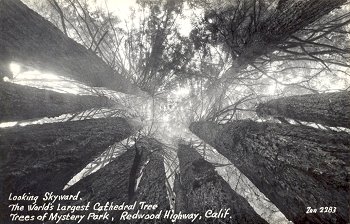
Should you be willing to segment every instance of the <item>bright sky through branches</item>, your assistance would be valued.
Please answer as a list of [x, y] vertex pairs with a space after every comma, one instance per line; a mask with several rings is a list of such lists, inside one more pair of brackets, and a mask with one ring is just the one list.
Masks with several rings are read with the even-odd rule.
[[[113, 13], [116, 16], [122, 21], [127, 21], [130, 19], [131, 11], [132, 8], [136, 9], [140, 6], [136, 3], [136, 0], [107, 0], [103, 1], [103, 0], [98, 1], [90, 0], [92, 4], [96, 4], [96, 6], [102, 8], [102, 9], [106, 9], [106, 5], [107, 7], [109, 12]], [[178, 25], [180, 33], [184, 36], [188, 36], [193, 27], [192, 26], [191, 22], [191, 18], [194, 14], [198, 15], [200, 14], [202, 10], [198, 9], [199, 10], [191, 9], [190, 9], [187, 3], [185, 3], [182, 15], [177, 18], [176, 22]], [[136, 18], [140, 15], [135, 15]], [[135, 19], [136, 23], [139, 20]]]

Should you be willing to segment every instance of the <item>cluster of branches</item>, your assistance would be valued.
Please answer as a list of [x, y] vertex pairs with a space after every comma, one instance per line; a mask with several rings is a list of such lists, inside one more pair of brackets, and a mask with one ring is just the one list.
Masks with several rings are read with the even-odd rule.
[[125, 55], [124, 59], [127, 64], [123, 66], [130, 77], [132, 77], [133, 82], [143, 90], [148, 92], [154, 95], [164, 90], [172, 88], [176, 76], [185, 68], [191, 57], [192, 50], [188, 40], [180, 35], [177, 29], [176, 22], [177, 17], [181, 10], [182, 5], [174, 1], [169, 0], [162, 4], [159, 2], [152, 2], [145, 5], [138, 12], [141, 18], [137, 21], [132, 21], [131, 27], [127, 28], [125, 34], [126, 40], [124, 45], [125, 49]]
[[86, 1], [78, 0], [48, 0], [39, 4], [39, 10], [43, 15], [58, 27], [66, 34], [97, 54], [111, 67], [119, 74], [129, 79], [143, 90], [153, 95], [173, 87], [177, 78], [176, 76], [184, 70], [191, 58], [193, 50], [190, 42], [179, 33], [176, 21], [177, 17], [181, 14], [183, 2], [171, 0], [163, 1], [140, 1], [137, 8], [131, 9], [131, 13], [128, 20], [122, 21], [111, 12], [106, 2], [105, 9], [91, 7]]
[[[138, 1], [139, 7], [133, 11], [128, 21], [121, 21], [109, 11], [106, 3], [106, 10], [93, 8], [81, 0], [47, 0], [50, 14], [45, 15], [65, 33], [102, 57], [117, 73], [130, 79], [143, 90], [154, 96], [172, 89], [179, 84], [191, 85], [193, 97], [201, 104], [210, 105], [207, 109], [197, 113], [196, 117], [212, 120], [227, 120], [234, 119], [237, 111], [251, 111], [253, 106], [265, 97], [271, 97], [265, 92], [275, 84], [277, 90], [273, 94], [286, 95], [296, 93], [316, 93], [330, 89], [326, 86], [322, 89], [320, 83], [326, 79], [336, 82], [349, 77], [349, 27], [350, 19], [349, 6], [345, 0], [315, 2], [311, 0], [302, 2], [298, 1], [269, 0], [201, 1], [191, 0], [185, 1]], [[202, 12], [189, 36], [185, 37], [180, 34], [177, 25], [177, 20], [182, 14], [186, 4], [196, 10], [200, 8]], [[248, 106], [240, 107], [241, 99], [250, 99]]]
[[[308, 93], [317, 93], [332, 90], [342, 90], [347, 89], [346, 83], [349, 78], [349, 19], [348, 4], [343, 1], [337, 1], [337, 8], [330, 13], [320, 7], [327, 7], [325, 2], [314, 4], [313, 8], [309, 8], [312, 1], [300, 3], [296, 1], [280, 1], [238, 0], [220, 7], [208, 4], [204, 5], [205, 13], [201, 21], [197, 23], [191, 34], [191, 38], [198, 55], [198, 62], [196, 67], [189, 73], [190, 77], [200, 77], [205, 80], [200, 86], [206, 86], [204, 95], [208, 95], [201, 104], [209, 105], [204, 114], [198, 113], [195, 117], [202, 119], [222, 121], [222, 118], [235, 119], [233, 115], [237, 104], [241, 103], [242, 95], [239, 91], [246, 88], [243, 98], [253, 95], [254, 105], [270, 95], [279, 96]], [[230, 103], [227, 99], [227, 93], [235, 89], [239, 90], [230, 95], [235, 99]], [[265, 92], [274, 85], [276, 90], [272, 95]], [[308, 9], [314, 13], [315, 19], [303, 14], [307, 13]], [[335, 88], [326, 84], [331, 82], [343, 84]], [[284, 26], [274, 24], [280, 21]], [[293, 16], [296, 21], [290, 21]], [[295, 23], [299, 18], [300, 24]], [[250, 112], [253, 107], [248, 107]], [[281, 31], [285, 31], [285, 37]]]

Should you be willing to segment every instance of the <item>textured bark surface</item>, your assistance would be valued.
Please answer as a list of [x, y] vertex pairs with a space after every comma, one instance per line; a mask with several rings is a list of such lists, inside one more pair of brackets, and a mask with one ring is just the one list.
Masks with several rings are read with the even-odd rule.
[[[285, 215], [288, 219], [296, 223], [344, 223], [348, 221], [349, 182], [348, 171], [349, 173], [350, 138], [349, 134], [326, 131], [311, 128], [281, 124], [259, 123], [245, 120], [226, 124], [221, 126], [210, 122], [200, 122], [191, 124], [191, 129], [194, 133], [217, 149], [223, 155], [233, 162], [237, 168], [249, 178]], [[309, 206], [313, 208], [318, 208], [326, 206], [333, 206], [337, 207], [336, 213], [326, 213], [306, 214], [306, 210]]]
[[89, 96], [86, 95], [82, 96], [71, 94], [66, 94], [20, 85], [4, 82], [6, 83], [0, 83], [0, 121], [15, 121], [36, 118], [58, 116], [67, 113], [80, 112], [91, 108], [108, 107], [113, 105], [113, 101], [108, 99], [107, 97]]
[[[140, 207], [139, 202], [143, 201], [149, 204], [156, 204], [160, 206], [155, 210], [150, 210], [149, 213], [154, 214], [161, 210], [170, 208], [165, 185], [165, 171], [162, 157], [156, 152], [160, 150], [159, 146], [151, 139], [144, 139], [135, 143], [136, 145], [127, 150], [127, 151], [110, 163], [96, 172], [86, 177], [70, 188], [66, 190], [66, 193], [75, 194], [79, 191], [81, 191], [82, 200], [78, 201], [78, 205], [83, 205], [90, 201], [92, 206], [96, 203], [100, 203], [103, 205], [108, 202], [113, 202], [114, 205], [123, 204], [134, 204], [136, 201], [136, 208], [128, 212], [133, 215]], [[114, 222], [110, 220], [104, 222], [100, 221], [99, 223], [150, 223], [149, 220], [125, 220], [119, 221], [122, 211], [109, 211], [110, 216], [114, 218]], [[152, 223], [166, 223], [166, 220], [152, 220]], [[84, 223], [97, 223], [96, 221], [84, 219]], [[142, 176], [136, 189], [137, 180], [142, 172]], [[149, 212], [140, 209], [140, 214], [144, 214]], [[85, 211], [79, 214], [87, 214], [92, 211]]]
[[71, 178], [101, 153], [106, 150], [108, 146], [129, 136], [132, 129], [128, 123], [122, 118], [112, 118], [108, 119], [100, 119], [68, 122], [28, 126], [4, 129], [0, 129], [0, 156], [1, 162], [0, 169], [1, 195], [0, 197], [2, 206], [0, 214], [7, 214], [6, 208], [7, 198], [10, 193], [19, 194], [26, 192], [39, 195], [43, 193], [52, 191], [57, 193], [62, 192], [63, 188]]
[[[147, 157], [148, 162], [142, 170], [142, 176], [139, 184], [137, 189], [135, 193], [134, 201], [143, 201], [149, 204], [154, 204], [158, 205], [157, 209], [147, 212], [143, 211], [143, 213], [157, 214], [161, 210], [165, 211], [170, 209], [166, 186], [166, 176], [164, 164], [163, 157], [158, 154], [161, 149], [159, 145], [155, 144], [147, 144], [145, 149], [150, 152]], [[158, 220], [142, 220], [132, 223], [160, 223], [158, 224], [167, 223], [171, 223], [170, 219], [162, 219]]]
[[[213, 165], [203, 159], [198, 152], [189, 146], [183, 145], [180, 144], [178, 153], [180, 165], [180, 175], [176, 176], [177, 180], [175, 180], [176, 185], [175, 187], [177, 211], [189, 213], [200, 213], [204, 219], [200, 220], [197, 220], [193, 223], [255, 223], [268, 223], [258, 215], [244, 198], [233, 191], [227, 182], [217, 174]], [[211, 218], [205, 218], [205, 212], [209, 209], [218, 212], [222, 209], [227, 209], [230, 208], [228, 217], [215, 219]]]
[[[119, 205], [123, 203], [129, 204], [129, 188], [130, 182], [135, 181], [130, 176], [136, 154], [135, 148], [131, 148], [107, 165], [94, 173], [86, 177], [65, 191], [65, 193], [76, 194], [79, 190], [82, 199], [76, 203], [65, 203], [68, 205], [84, 205], [90, 201], [92, 207], [96, 203], [104, 205], [108, 202], [113, 202], [114, 205]], [[116, 223], [118, 221], [122, 211], [109, 211], [110, 216], [114, 218]], [[96, 221], [90, 220], [91, 221], [85, 219], [83, 223], [97, 223]], [[79, 212], [76, 214], [84, 214], [88, 215], [89, 211], [85, 211]], [[100, 223], [111, 223], [111, 220], [103, 222], [102, 219]], [[103, 214], [104, 212], [96, 212], [96, 214]]]
[[317, 123], [330, 126], [337, 126], [350, 128], [350, 92], [345, 91], [343, 92], [316, 94], [312, 94], [279, 98], [265, 103], [261, 103], [257, 108], [257, 114], [261, 116], [285, 117], [298, 120]]
[[242, 49], [237, 62], [242, 66], [247, 66], [251, 62], [262, 55], [270, 53], [276, 50], [276, 46], [287, 39], [291, 35], [324, 16], [336, 8], [344, 4], [347, 0], [288, 0], [284, 1], [280, 1], [279, 5], [272, 15], [263, 22]]
[[76, 80], [81, 81], [91, 86], [105, 87], [122, 92], [134, 94], [138, 91], [124, 78], [120, 74], [116, 74], [112, 69], [91, 51], [88, 50], [68, 37], [52, 24], [18, 0], [1, 0], [0, 3], [0, 66], [3, 74], [8, 72], [9, 63], [13, 61], [24, 65], [33, 67], [39, 70], [54, 73], [58, 75], [70, 77]]

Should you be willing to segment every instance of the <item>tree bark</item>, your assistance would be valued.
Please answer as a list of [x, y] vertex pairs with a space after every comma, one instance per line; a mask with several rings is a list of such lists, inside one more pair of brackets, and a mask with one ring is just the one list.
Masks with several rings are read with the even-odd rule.
[[132, 128], [123, 118], [110, 118], [108, 119], [99, 119], [48, 124], [19, 127], [4, 129], [0, 129], [0, 145], [1, 159], [0, 172], [1, 192], [0, 200], [2, 205], [0, 213], [2, 214], [1, 221], [9, 217], [3, 216], [8, 213], [7, 207], [9, 194], [18, 195], [29, 192], [33, 195], [41, 195], [45, 192], [53, 192], [58, 193], [62, 192], [63, 188], [71, 178], [102, 152], [106, 150], [108, 146], [129, 136], [132, 132]]
[[255, 32], [241, 50], [241, 53], [238, 58], [238, 64], [241, 66], [246, 66], [253, 62], [257, 58], [261, 56], [272, 52], [276, 50], [276, 46], [286, 40], [293, 34], [314, 22], [338, 7], [344, 4], [347, 0], [287, 0], [280, 4], [277, 8], [265, 21], [260, 24]]
[[[176, 175], [175, 185], [177, 212], [198, 213], [203, 217], [203, 220], [197, 220], [193, 223], [268, 223], [258, 215], [244, 198], [231, 189], [228, 183], [223, 180], [217, 173], [213, 165], [203, 159], [198, 152], [189, 146], [180, 144], [178, 154], [180, 165], [180, 175]], [[205, 213], [210, 209], [218, 212], [222, 209], [227, 209], [230, 208], [228, 216], [216, 219], [212, 218], [205, 218]]]
[[[113, 205], [119, 205], [123, 203], [128, 204], [132, 204], [129, 200], [129, 190], [130, 182], [134, 181], [133, 177], [130, 176], [137, 152], [135, 148], [130, 148], [128, 150], [106, 166], [84, 178], [66, 190], [65, 193], [70, 194], [76, 194], [79, 190], [82, 200], [75, 202], [65, 202], [66, 205], [84, 205], [90, 201], [92, 207], [96, 203], [104, 205], [108, 202], [113, 202]], [[110, 216], [114, 218], [115, 222], [120, 218], [122, 211], [109, 211]], [[96, 223], [96, 221], [84, 219], [84, 223]], [[82, 211], [76, 214], [84, 214], [88, 215], [91, 211]], [[97, 214], [103, 214], [104, 212], [93, 211]], [[102, 222], [105, 223], [111, 223], [111, 220]]]
[[[113, 202], [114, 205], [123, 204], [134, 204], [136, 201], [136, 206], [134, 210], [129, 211], [129, 214], [133, 214], [140, 210], [140, 214], [148, 212], [140, 209], [139, 202], [143, 201], [149, 204], [155, 204], [159, 207], [155, 210], [151, 210], [148, 213], [155, 214], [161, 210], [169, 209], [170, 205], [167, 196], [165, 184], [165, 170], [162, 157], [158, 153], [160, 146], [151, 139], [142, 139], [120, 156], [110, 163], [96, 172], [86, 177], [65, 191], [66, 193], [75, 194], [79, 191], [81, 191], [82, 200], [78, 201], [78, 205], [83, 205], [89, 202], [93, 205], [98, 202], [103, 205], [107, 202]], [[120, 223], [149, 223], [150, 220], [136, 219], [138, 220], [121, 220]], [[111, 217], [114, 217], [115, 222], [120, 220], [120, 216], [123, 211], [109, 211]], [[152, 220], [152, 223], [168, 223], [168, 220]], [[137, 188], [136, 189], [137, 180], [140, 176], [141, 172], [143, 173]], [[97, 223], [93, 221], [84, 220], [84, 223]], [[85, 211], [81, 214], [87, 214], [92, 211]], [[103, 222], [106, 223], [111, 223], [111, 220]]]
[[[348, 221], [349, 181], [348, 176], [350, 153], [350, 134], [320, 130], [312, 128], [281, 124], [261, 123], [245, 120], [219, 125], [209, 122], [198, 122], [191, 124], [190, 130], [217, 149], [220, 153], [226, 157], [243, 173], [285, 214], [288, 219], [296, 223], [344, 223]], [[307, 207], [319, 209], [326, 206], [336, 207], [336, 213], [324, 213], [306, 214]]]
[[259, 116], [263, 116], [284, 117], [303, 121], [312, 122], [324, 125], [337, 127], [337, 126], [350, 128], [350, 93], [346, 91], [342, 92], [318, 94], [313, 94], [285, 97], [272, 100], [265, 103], [261, 103], [257, 108], [257, 113]]
[[81, 112], [91, 108], [108, 107], [112, 106], [114, 103], [106, 97], [90, 96], [86, 95], [82, 96], [71, 94], [66, 94], [25, 86], [4, 82], [6, 83], [0, 83], [0, 121], [15, 121], [27, 119], [47, 117], [53, 117], [68, 113]]
[[[134, 200], [139, 202], [144, 201], [150, 204], [158, 205], [157, 209], [149, 211], [150, 212], [145, 211], [141, 212], [144, 213], [156, 214], [163, 209], [163, 213], [170, 208], [170, 203], [168, 199], [167, 191], [165, 183], [166, 183], [166, 176], [163, 157], [159, 153], [162, 149], [160, 145], [156, 143], [148, 142], [147, 148], [145, 148], [149, 153], [147, 157], [148, 162], [142, 171], [142, 175]], [[158, 224], [167, 223], [173, 223], [168, 219], [163, 219], [157, 220], [152, 220], [152, 223], [160, 223]], [[133, 223], [144, 223], [146, 224], [150, 222], [150, 220], [141, 220]], [[151, 153], [150, 150], [154, 150]]]
[[140, 91], [119, 74], [115, 73], [102, 59], [96, 56], [93, 52], [88, 50], [68, 37], [56, 27], [18, 0], [1, 0], [0, 3], [0, 66], [3, 73], [8, 73], [8, 67], [10, 62], [14, 62], [35, 68], [39, 70], [69, 77], [76, 80], [81, 81], [91, 86], [102, 87], [106, 87], [118, 91], [126, 93], [134, 94]]

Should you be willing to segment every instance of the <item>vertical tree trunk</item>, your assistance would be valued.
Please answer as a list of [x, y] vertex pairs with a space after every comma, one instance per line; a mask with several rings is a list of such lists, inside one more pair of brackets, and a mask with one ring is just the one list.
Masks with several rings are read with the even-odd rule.
[[7, 68], [11, 62], [14, 62], [59, 75], [66, 76], [85, 83], [90, 86], [105, 87], [122, 92], [134, 94], [139, 90], [123, 77], [119, 74], [117, 74], [104, 62], [91, 51], [85, 48], [68, 37], [52, 24], [18, 0], [0, 0], [0, 70], [9, 72]]
[[[109, 202], [109, 203], [113, 202], [113, 205], [130, 204], [129, 197], [129, 190], [130, 182], [135, 180], [130, 176], [134, 161], [137, 152], [135, 148], [130, 148], [128, 150], [106, 166], [84, 178], [64, 192], [68, 194], [76, 194], [79, 190], [82, 200], [75, 202], [63, 202], [67, 205], [84, 205], [89, 202], [93, 205], [99, 202], [102, 206]], [[108, 212], [110, 215], [110, 220], [100, 221], [103, 223], [112, 223], [112, 217], [114, 218], [114, 222], [118, 222], [122, 211], [114, 210]], [[79, 214], [83, 214], [87, 215], [93, 211], [83, 211], [76, 213]], [[82, 222], [87, 223], [96, 223], [96, 221], [86, 219]], [[103, 214], [103, 211], [94, 211], [97, 214]], [[65, 214], [68, 212], [62, 212]]]
[[108, 119], [99, 119], [48, 124], [19, 127], [4, 129], [0, 129], [0, 156], [1, 162], [0, 169], [1, 195], [0, 193], [1, 209], [1, 220], [4, 220], [8, 214], [7, 206], [9, 194], [18, 195], [29, 192], [33, 195], [42, 195], [43, 193], [52, 191], [57, 193], [62, 192], [63, 188], [71, 178], [102, 152], [107, 149], [108, 146], [129, 136], [132, 132], [132, 128], [123, 118], [112, 118]]
[[[75, 205], [83, 205], [90, 201], [92, 207], [96, 203], [105, 204], [112, 201], [114, 205], [119, 205], [123, 203], [128, 204], [134, 204], [136, 201], [136, 206], [134, 210], [130, 210], [128, 214], [135, 214], [140, 208], [140, 214], [147, 214], [145, 213], [155, 214], [161, 210], [169, 209], [170, 205], [167, 196], [165, 184], [165, 171], [162, 157], [158, 153], [160, 146], [152, 139], [142, 139], [137, 141], [135, 145], [113, 161], [99, 170], [81, 180], [70, 188], [66, 190], [66, 193], [75, 194], [79, 191], [81, 191], [82, 200], [78, 201]], [[114, 221], [109, 220], [102, 223], [149, 223], [150, 220], [136, 219], [137, 220], [119, 220], [123, 211], [109, 211], [110, 216], [114, 217]], [[149, 211], [141, 210], [139, 202], [144, 201], [148, 204], [154, 204], [158, 205], [158, 209]], [[154, 223], [167, 223], [167, 220], [151, 220]], [[84, 219], [84, 223], [96, 223], [96, 221]], [[81, 214], [89, 214], [92, 210], [79, 213]], [[139, 183], [137, 183], [140, 175], [142, 175]], [[103, 212], [98, 213], [103, 215]]]
[[[217, 173], [213, 165], [203, 159], [198, 152], [189, 146], [183, 145], [180, 144], [178, 154], [180, 165], [180, 175], [177, 175], [176, 185], [176, 204], [178, 205], [176, 209], [178, 211], [190, 213], [200, 213], [204, 220], [196, 220], [195, 223], [266, 223], [251, 207], [246, 200], [231, 189], [228, 183], [225, 182]], [[215, 219], [211, 218], [205, 218], [205, 214], [209, 209], [218, 212], [222, 209], [229, 209], [229, 216]], [[182, 201], [184, 198], [186, 202]]]
[[[153, 151], [149, 155], [147, 159], [148, 162], [145, 166], [142, 171], [142, 176], [137, 188], [136, 193], [134, 200], [139, 202], [142, 201], [146, 202], [150, 204], [154, 204], [158, 205], [157, 209], [149, 211], [150, 212], [144, 211], [141, 213], [146, 213], [155, 214], [162, 210], [164, 215], [165, 210], [169, 210], [170, 206], [165, 183], [166, 183], [166, 176], [163, 158], [157, 152]], [[158, 224], [167, 223], [171, 223], [170, 219], [162, 219], [158, 220], [152, 220], [152, 223], [160, 223]], [[141, 220], [135, 223], [150, 223], [151, 220]], [[151, 145], [147, 150], [154, 149]], [[162, 149], [159, 147], [158, 151]]]
[[106, 97], [90, 96], [80, 96], [72, 94], [64, 94], [51, 91], [9, 83], [0, 83], [0, 121], [12, 121], [36, 118], [58, 116], [67, 113], [79, 112], [96, 107], [108, 107], [113, 105], [113, 102]]
[[317, 94], [312, 94], [296, 96], [285, 97], [272, 100], [265, 103], [261, 103], [257, 108], [257, 112], [259, 116], [263, 116], [284, 117], [304, 121], [317, 123], [330, 126], [338, 126], [350, 128], [350, 93], [346, 91], [342, 92]]
[[[222, 154], [226, 157], [260, 189], [286, 216], [290, 220], [296, 223], [346, 223], [348, 219], [348, 211], [349, 189], [348, 178], [350, 147], [350, 136], [346, 133], [338, 133], [297, 126], [265, 123], [259, 123], [251, 121], [235, 121], [221, 126], [210, 122], [199, 122], [191, 124], [191, 129], [194, 133], [217, 149]], [[336, 213], [321, 213], [319, 208], [329, 206], [336, 207]], [[307, 207], [315, 208], [319, 211], [314, 214], [307, 214]]]

